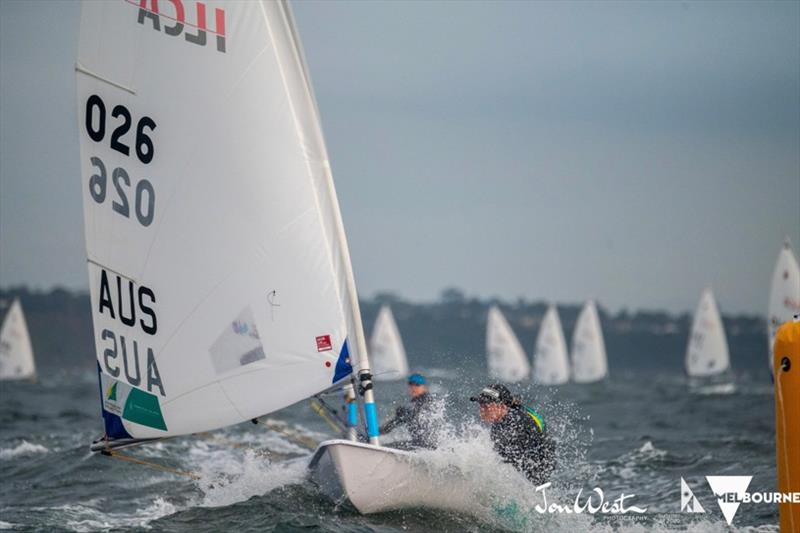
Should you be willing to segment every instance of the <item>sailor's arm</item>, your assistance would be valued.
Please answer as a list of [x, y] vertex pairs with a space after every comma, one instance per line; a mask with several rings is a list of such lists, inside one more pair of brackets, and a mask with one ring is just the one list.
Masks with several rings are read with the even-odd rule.
[[397, 408], [395, 416], [381, 426], [380, 426], [379, 430], [381, 434], [385, 434], [390, 432], [398, 426], [407, 422], [408, 410], [405, 406], [401, 406]]

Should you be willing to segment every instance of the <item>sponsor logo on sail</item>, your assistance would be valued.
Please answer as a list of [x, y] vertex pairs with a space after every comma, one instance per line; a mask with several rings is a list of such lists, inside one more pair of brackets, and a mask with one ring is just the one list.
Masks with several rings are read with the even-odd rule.
[[328, 351], [332, 350], [332, 346], [331, 339], [330, 335], [316, 336], [316, 344], [318, 352]]
[[151, 25], [155, 31], [162, 32], [166, 35], [176, 37], [183, 35], [186, 42], [201, 46], [206, 46], [208, 32], [216, 36], [216, 50], [222, 53], [226, 53], [226, 40], [225, 9], [215, 8], [213, 20], [214, 26], [212, 30], [209, 25], [208, 15], [205, 3], [199, 1], [195, 2], [184, 0], [124, 0], [129, 3], [139, 7], [137, 18], [138, 23], [144, 25]]

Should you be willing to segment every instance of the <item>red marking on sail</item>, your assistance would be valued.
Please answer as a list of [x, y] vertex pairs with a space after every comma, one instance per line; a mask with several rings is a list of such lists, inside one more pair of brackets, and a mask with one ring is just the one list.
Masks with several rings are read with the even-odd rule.
[[179, 15], [179, 19], [159, 12], [158, 4], [158, 0], [151, 0], [151, 9], [147, 8], [147, 0], [123, 0], [129, 4], [138, 7], [166, 19], [183, 24], [193, 28], [211, 33], [224, 38], [225, 36], [225, 15], [224, 10], [215, 7], [216, 30], [211, 30], [206, 27], [205, 14], [205, 5], [198, 2], [197, 9], [198, 14], [202, 11], [203, 19], [196, 24], [185, 20], [183, 16], [183, 8], [182, 3], [172, 4], [181, 6], [176, 9]]
[[330, 335], [325, 335], [321, 336], [316, 336], [316, 343], [318, 352], [327, 351], [332, 350], [332, 345]]

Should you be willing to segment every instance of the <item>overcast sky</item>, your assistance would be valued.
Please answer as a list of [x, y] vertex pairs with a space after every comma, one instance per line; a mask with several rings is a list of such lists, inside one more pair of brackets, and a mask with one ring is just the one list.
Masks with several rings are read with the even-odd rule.
[[[364, 2], [304, 1], [293, 5], [319, 104], [360, 294], [368, 296], [384, 289], [418, 301], [435, 298], [444, 287], [456, 286], [478, 296], [543, 298], [558, 302], [578, 302], [593, 296], [608, 308], [693, 309], [704, 286], [713, 286], [723, 312], [765, 312], [774, 263], [784, 235], [800, 246], [800, 2], [647, 2], [599, 3]], [[78, 3], [0, 1], [0, 285], [87, 288], [80, 187], [74, 70], [79, 14]]]

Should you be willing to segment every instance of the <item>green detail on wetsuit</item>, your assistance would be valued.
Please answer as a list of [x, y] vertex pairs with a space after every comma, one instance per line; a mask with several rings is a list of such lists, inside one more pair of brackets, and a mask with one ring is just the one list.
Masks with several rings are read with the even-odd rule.
[[532, 419], [539, 430], [542, 434], [544, 432], [545, 426], [543, 418], [534, 410], [528, 406], [524, 406], [525, 413]]

